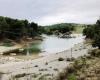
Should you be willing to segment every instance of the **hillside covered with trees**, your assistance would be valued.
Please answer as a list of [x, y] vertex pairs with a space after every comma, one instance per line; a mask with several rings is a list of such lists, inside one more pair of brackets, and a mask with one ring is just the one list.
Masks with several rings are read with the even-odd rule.
[[100, 19], [98, 19], [96, 23], [97, 24], [91, 25], [90, 25], [83, 30], [83, 34], [86, 35], [86, 38], [90, 39], [94, 42], [91, 44], [95, 47], [99, 47], [100, 50]]
[[20, 40], [22, 38], [27, 37], [31, 37], [32, 38], [38, 35], [39, 35], [40, 31], [39, 33], [39, 28], [38, 24], [37, 24], [33, 22], [29, 23], [31, 22], [28, 22], [28, 20], [22, 20], [14, 19], [7, 17], [0, 16], [0, 39], [4, 39], [5, 38], [15, 40]]
[[50, 34], [48, 35], [53, 34], [57, 34], [62, 33], [62, 34], [70, 32], [71, 34], [74, 30], [75, 33], [77, 30], [78, 29], [78, 32], [82, 32], [80, 31], [79, 30], [83, 29], [81, 30], [83, 30], [84, 26], [85, 27], [87, 26], [85, 24], [81, 24], [69, 23], [59, 23], [61, 24], [57, 24], [46, 26], [44, 26], [44, 30], [45, 34]]
[[52, 35], [53, 34], [59, 35], [60, 34], [64, 34], [68, 33], [66, 34], [71, 34], [73, 32], [80, 32], [78, 33], [82, 32], [82, 30], [88, 25], [83, 24], [67, 23], [63, 23], [57, 24], [46, 26], [40, 26], [36, 23], [32, 22], [31, 23], [27, 20], [20, 20], [7, 17], [0, 16], [0, 38], [1, 40], [6, 38], [7, 39], [15, 40], [19, 40], [23, 38], [35, 38], [33, 37], [38, 36], [43, 33], [44, 34]]

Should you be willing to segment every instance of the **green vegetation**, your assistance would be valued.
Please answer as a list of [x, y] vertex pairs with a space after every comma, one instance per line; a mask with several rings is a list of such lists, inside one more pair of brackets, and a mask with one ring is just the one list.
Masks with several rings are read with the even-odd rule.
[[82, 33], [84, 28], [87, 26], [85, 25], [79, 25], [75, 27], [75, 31], [72, 32], [76, 33]]
[[100, 61], [99, 63], [100, 57], [100, 50], [96, 49], [95, 49], [90, 52], [88, 53], [91, 55], [81, 57], [74, 61], [74, 63], [73, 63], [66, 69], [67, 71], [68, 72], [64, 74], [69, 74], [67, 76], [67, 80], [85, 80], [89, 79], [90, 80], [95, 79], [95, 80], [99, 79], [99, 76], [98, 76], [100, 73]]
[[46, 26], [37, 26], [39, 25], [33, 22], [29, 23], [28, 20], [22, 20], [14, 19], [7, 17], [0, 16], [0, 37], [1, 41], [2, 39], [4, 40], [5, 38], [8, 39], [19, 41], [19, 40], [29, 38], [35, 38], [33, 37], [38, 36], [43, 33], [48, 34], [48, 35], [55, 34], [57, 35], [66, 33], [71, 34], [73, 31], [77, 33], [83, 32], [82, 31], [85, 25], [81, 24], [69, 23], [65, 23], [57, 24]]
[[100, 73], [100, 61], [99, 63], [100, 57], [100, 50], [99, 49], [95, 49], [91, 51], [89, 51], [89, 55], [86, 56], [85, 54], [83, 57], [80, 57], [77, 59], [67, 67], [64, 71], [60, 73], [57, 79], [58, 80], [85, 80], [89, 79], [90, 80], [95, 79], [95, 80], [99, 79], [99, 76], [98, 76]]
[[76, 76], [74, 74], [70, 74], [68, 77], [68, 80], [77, 80]]
[[87, 36], [85, 37], [88, 38], [92, 40], [93, 40], [92, 46], [93, 44], [94, 47], [98, 47], [100, 50], [100, 19], [98, 20], [97, 20], [96, 24], [92, 25], [88, 25], [83, 31], [83, 34]]
[[94, 49], [90, 51], [89, 54], [94, 57], [100, 57], [100, 50], [98, 49]]
[[29, 47], [24, 49], [24, 53], [26, 53], [28, 49], [29, 53], [37, 53], [41, 52], [41, 50], [38, 45], [37, 43], [31, 43]]
[[59, 35], [60, 33], [65, 34], [63, 33], [68, 33], [68, 31], [70, 35], [73, 31], [76, 33], [81, 33], [84, 27], [86, 27], [86, 25], [82, 24], [68, 23], [60, 23], [62, 24], [57, 24], [46, 26], [42, 27], [44, 28], [44, 33], [49, 35], [54, 34]]
[[64, 33], [74, 30], [74, 26], [71, 24], [64, 23], [60, 24], [57, 24], [49, 26], [46, 26], [47, 33], [49, 34], [58, 33], [56, 32]]
[[[39, 48], [35, 47], [32, 47], [28, 49], [29, 51], [29, 53], [39, 53], [41, 50]], [[23, 53], [25, 53], [23, 54], [27, 53], [27, 49], [25, 48]]]
[[1, 40], [6, 38], [7, 39], [16, 40], [16, 41], [21, 39], [24, 38], [29, 37], [33, 38], [35, 36], [39, 35], [40, 31], [39, 33], [39, 27], [36, 23], [32, 22], [30, 23], [26, 20], [22, 20], [14, 19], [6, 17], [0, 16], [0, 38]]
[[[28, 54], [27, 53], [28, 50], [30, 54], [34, 54], [32, 53], [37, 54], [40, 52], [41, 52], [41, 50], [38, 46], [37, 43], [33, 43], [29, 45], [29, 48], [27, 45], [24, 49], [24, 50], [21, 51], [19, 48], [17, 49], [12, 50], [4, 52], [4, 55], [9, 55], [10, 53], [14, 53], [24, 55]], [[7, 46], [8, 47], [12, 46], [11, 43], [8, 43], [4, 45], [3, 43], [3, 46]], [[9, 45], [8, 46], [8, 44], [9, 44]]]
[[80, 57], [77, 59], [67, 67], [64, 71], [60, 73], [57, 79], [58, 80], [85, 80], [85, 77], [83, 76], [79, 76], [81, 73], [79, 72], [83, 71], [82, 73], [84, 73], [85, 68], [86, 70], [89, 66], [90, 65], [86, 62], [89, 60], [92, 60], [92, 58], [89, 58], [92, 56], [82, 56], [84, 57]]

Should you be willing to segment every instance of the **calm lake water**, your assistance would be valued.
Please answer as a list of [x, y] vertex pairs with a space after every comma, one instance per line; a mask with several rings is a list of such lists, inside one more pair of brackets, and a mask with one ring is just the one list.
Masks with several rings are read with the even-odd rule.
[[53, 35], [54, 36], [50, 36], [44, 35], [42, 36], [45, 37], [43, 41], [38, 45], [43, 52], [41, 54], [47, 55], [50, 54], [59, 52], [69, 49], [74, 46], [74, 45], [84, 41], [84, 36], [81, 35], [83, 34], [78, 34], [76, 38], [68, 38], [70, 39], [66, 38], [59, 38]]

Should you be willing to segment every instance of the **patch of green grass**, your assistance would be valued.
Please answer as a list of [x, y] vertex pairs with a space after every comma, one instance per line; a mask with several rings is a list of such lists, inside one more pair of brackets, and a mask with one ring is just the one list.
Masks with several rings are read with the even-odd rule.
[[68, 80], [77, 80], [76, 76], [74, 74], [70, 74], [68, 77]]
[[33, 48], [29, 48], [29, 52], [31, 53], [36, 52], [40, 52], [41, 50], [40, 49], [36, 47], [31, 47]]
[[[42, 51], [40, 49], [35, 47], [32, 47], [28, 49], [29, 53], [38, 53]], [[27, 48], [25, 48], [24, 51], [25, 54], [27, 52]]]
[[24, 53], [28, 52], [26, 51], [29, 50], [29, 53], [37, 53], [41, 52], [41, 50], [38, 45], [37, 43], [34, 43], [30, 44], [30, 45], [27, 49], [27, 46], [24, 50]]
[[75, 27], [75, 29], [74, 33], [82, 33], [84, 28], [85, 27], [80, 26], [76, 26], [78, 27]]

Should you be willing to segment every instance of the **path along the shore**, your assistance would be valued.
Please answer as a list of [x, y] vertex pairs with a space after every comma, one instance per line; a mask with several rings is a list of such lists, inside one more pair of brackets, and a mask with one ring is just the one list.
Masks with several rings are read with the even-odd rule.
[[[87, 46], [82, 43], [78, 43], [80, 44], [76, 44], [72, 49], [72, 52], [71, 49], [61, 52], [50, 55], [43, 57], [42, 57], [38, 59], [26, 61], [14, 62], [7, 63], [5, 64], [1, 64], [0, 67], [0, 80], [17, 80], [15, 79], [20, 80], [55, 80], [55, 77], [62, 71], [71, 63], [67, 61], [68, 60], [66, 59], [71, 57], [71, 52], [72, 54], [72, 55], [75, 59], [76, 58], [80, 56], [86, 55], [87, 54], [89, 49], [91, 49], [91, 46]], [[61, 61], [57, 60], [60, 58], [62, 58], [65, 60]], [[46, 79], [43, 79], [44, 78]]]

